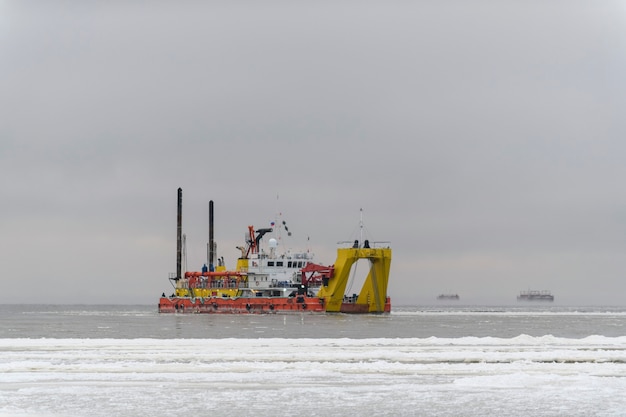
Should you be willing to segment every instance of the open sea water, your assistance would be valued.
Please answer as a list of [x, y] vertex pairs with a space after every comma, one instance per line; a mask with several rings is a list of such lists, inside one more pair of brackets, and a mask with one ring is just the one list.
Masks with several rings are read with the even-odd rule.
[[227, 416], [626, 416], [626, 307], [567, 307], [542, 304], [523, 304], [507, 307], [488, 307], [449, 305], [395, 307], [389, 315], [300, 314], [248, 315], [197, 315], [157, 314], [156, 306], [0, 305], [0, 416], [91, 416], [167, 416], [172, 415]]

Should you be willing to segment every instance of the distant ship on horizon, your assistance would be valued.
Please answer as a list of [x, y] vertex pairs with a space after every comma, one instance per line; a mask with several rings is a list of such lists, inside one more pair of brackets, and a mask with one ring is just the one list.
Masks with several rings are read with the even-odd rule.
[[458, 294], [441, 294], [437, 296], [437, 300], [459, 300], [460, 298]]
[[546, 301], [550, 302], [554, 301], [554, 297], [550, 291], [545, 290], [541, 291], [533, 290], [529, 290], [525, 291], [521, 291], [517, 298], [518, 301]]

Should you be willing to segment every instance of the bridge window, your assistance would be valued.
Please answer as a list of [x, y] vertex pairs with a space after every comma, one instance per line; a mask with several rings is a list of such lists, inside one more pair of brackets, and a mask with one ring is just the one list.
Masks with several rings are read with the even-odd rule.
[[282, 267], [283, 265], [283, 261], [277, 261], [277, 263], [276, 263], [278, 267]]
[[274, 265], [274, 261], [268, 261], [268, 265], [269, 267], [273, 267]]

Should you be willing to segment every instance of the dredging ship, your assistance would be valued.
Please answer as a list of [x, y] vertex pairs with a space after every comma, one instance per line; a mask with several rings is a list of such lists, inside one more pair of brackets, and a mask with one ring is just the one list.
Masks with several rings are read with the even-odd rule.
[[518, 301], [546, 301], [550, 302], [554, 301], [554, 297], [550, 291], [545, 290], [541, 291], [535, 290], [529, 290], [525, 291], [521, 291], [517, 298]]
[[[391, 249], [388, 242], [374, 242], [364, 239], [339, 243], [344, 246], [337, 249], [337, 257], [333, 265], [327, 266], [313, 262], [313, 254], [309, 252], [281, 252], [277, 238], [269, 237], [266, 247], [262, 247], [265, 236], [272, 236], [273, 227], [256, 229], [252, 226], [248, 226], [244, 245], [236, 248], [241, 251], [235, 269], [227, 270], [223, 257], [217, 257], [215, 252], [213, 200], [209, 202], [209, 246], [207, 264], [199, 271], [182, 271], [182, 189], [178, 189], [176, 272], [168, 277], [175, 291], [169, 296], [162, 294], [158, 306], [159, 313], [292, 313], [302, 312], [325, 313], [390, 313], [391, 302], [387, 292], [391, 259]], [[348, 282], [355, 277], [351, 272], [356, 263], [363, 259], [368, 260], [369, 270], [359, 293], [345, 294]]]

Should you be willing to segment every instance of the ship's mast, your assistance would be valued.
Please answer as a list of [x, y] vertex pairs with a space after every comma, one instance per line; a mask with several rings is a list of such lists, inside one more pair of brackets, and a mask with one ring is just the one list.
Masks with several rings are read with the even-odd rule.
[[177, 281], [181, 279], [182, 259], [182, 188], [178, 188], [177, 213], [177, 260], [176, 279]]
[[359, 224], [360, 230], [360, 237], [359, 241], [362, 246], [363, 242], [363, 229], [364, 225], [363, 220], [363, 210], [361, 207], [360, 212], [360, 220]]
[[279, 210], [279, 195], [277, 192], [276, 199], [275, 212], [274, 217], [274, 221], [272, 225], [271, 225], [273, 230], [274, 236], [277, 240], [279, 243], [279, 245], [282, 245], [282, 229], [280, 225], [280, 221], [282, 220], [282, 214]]
[[213, 271], [215, 266], [214, 261], [215, 256], [214, 251], [214, 205], [213, 200], [210, 200], [209, 205], [209, 257], [208, 255], [209, 271]]

